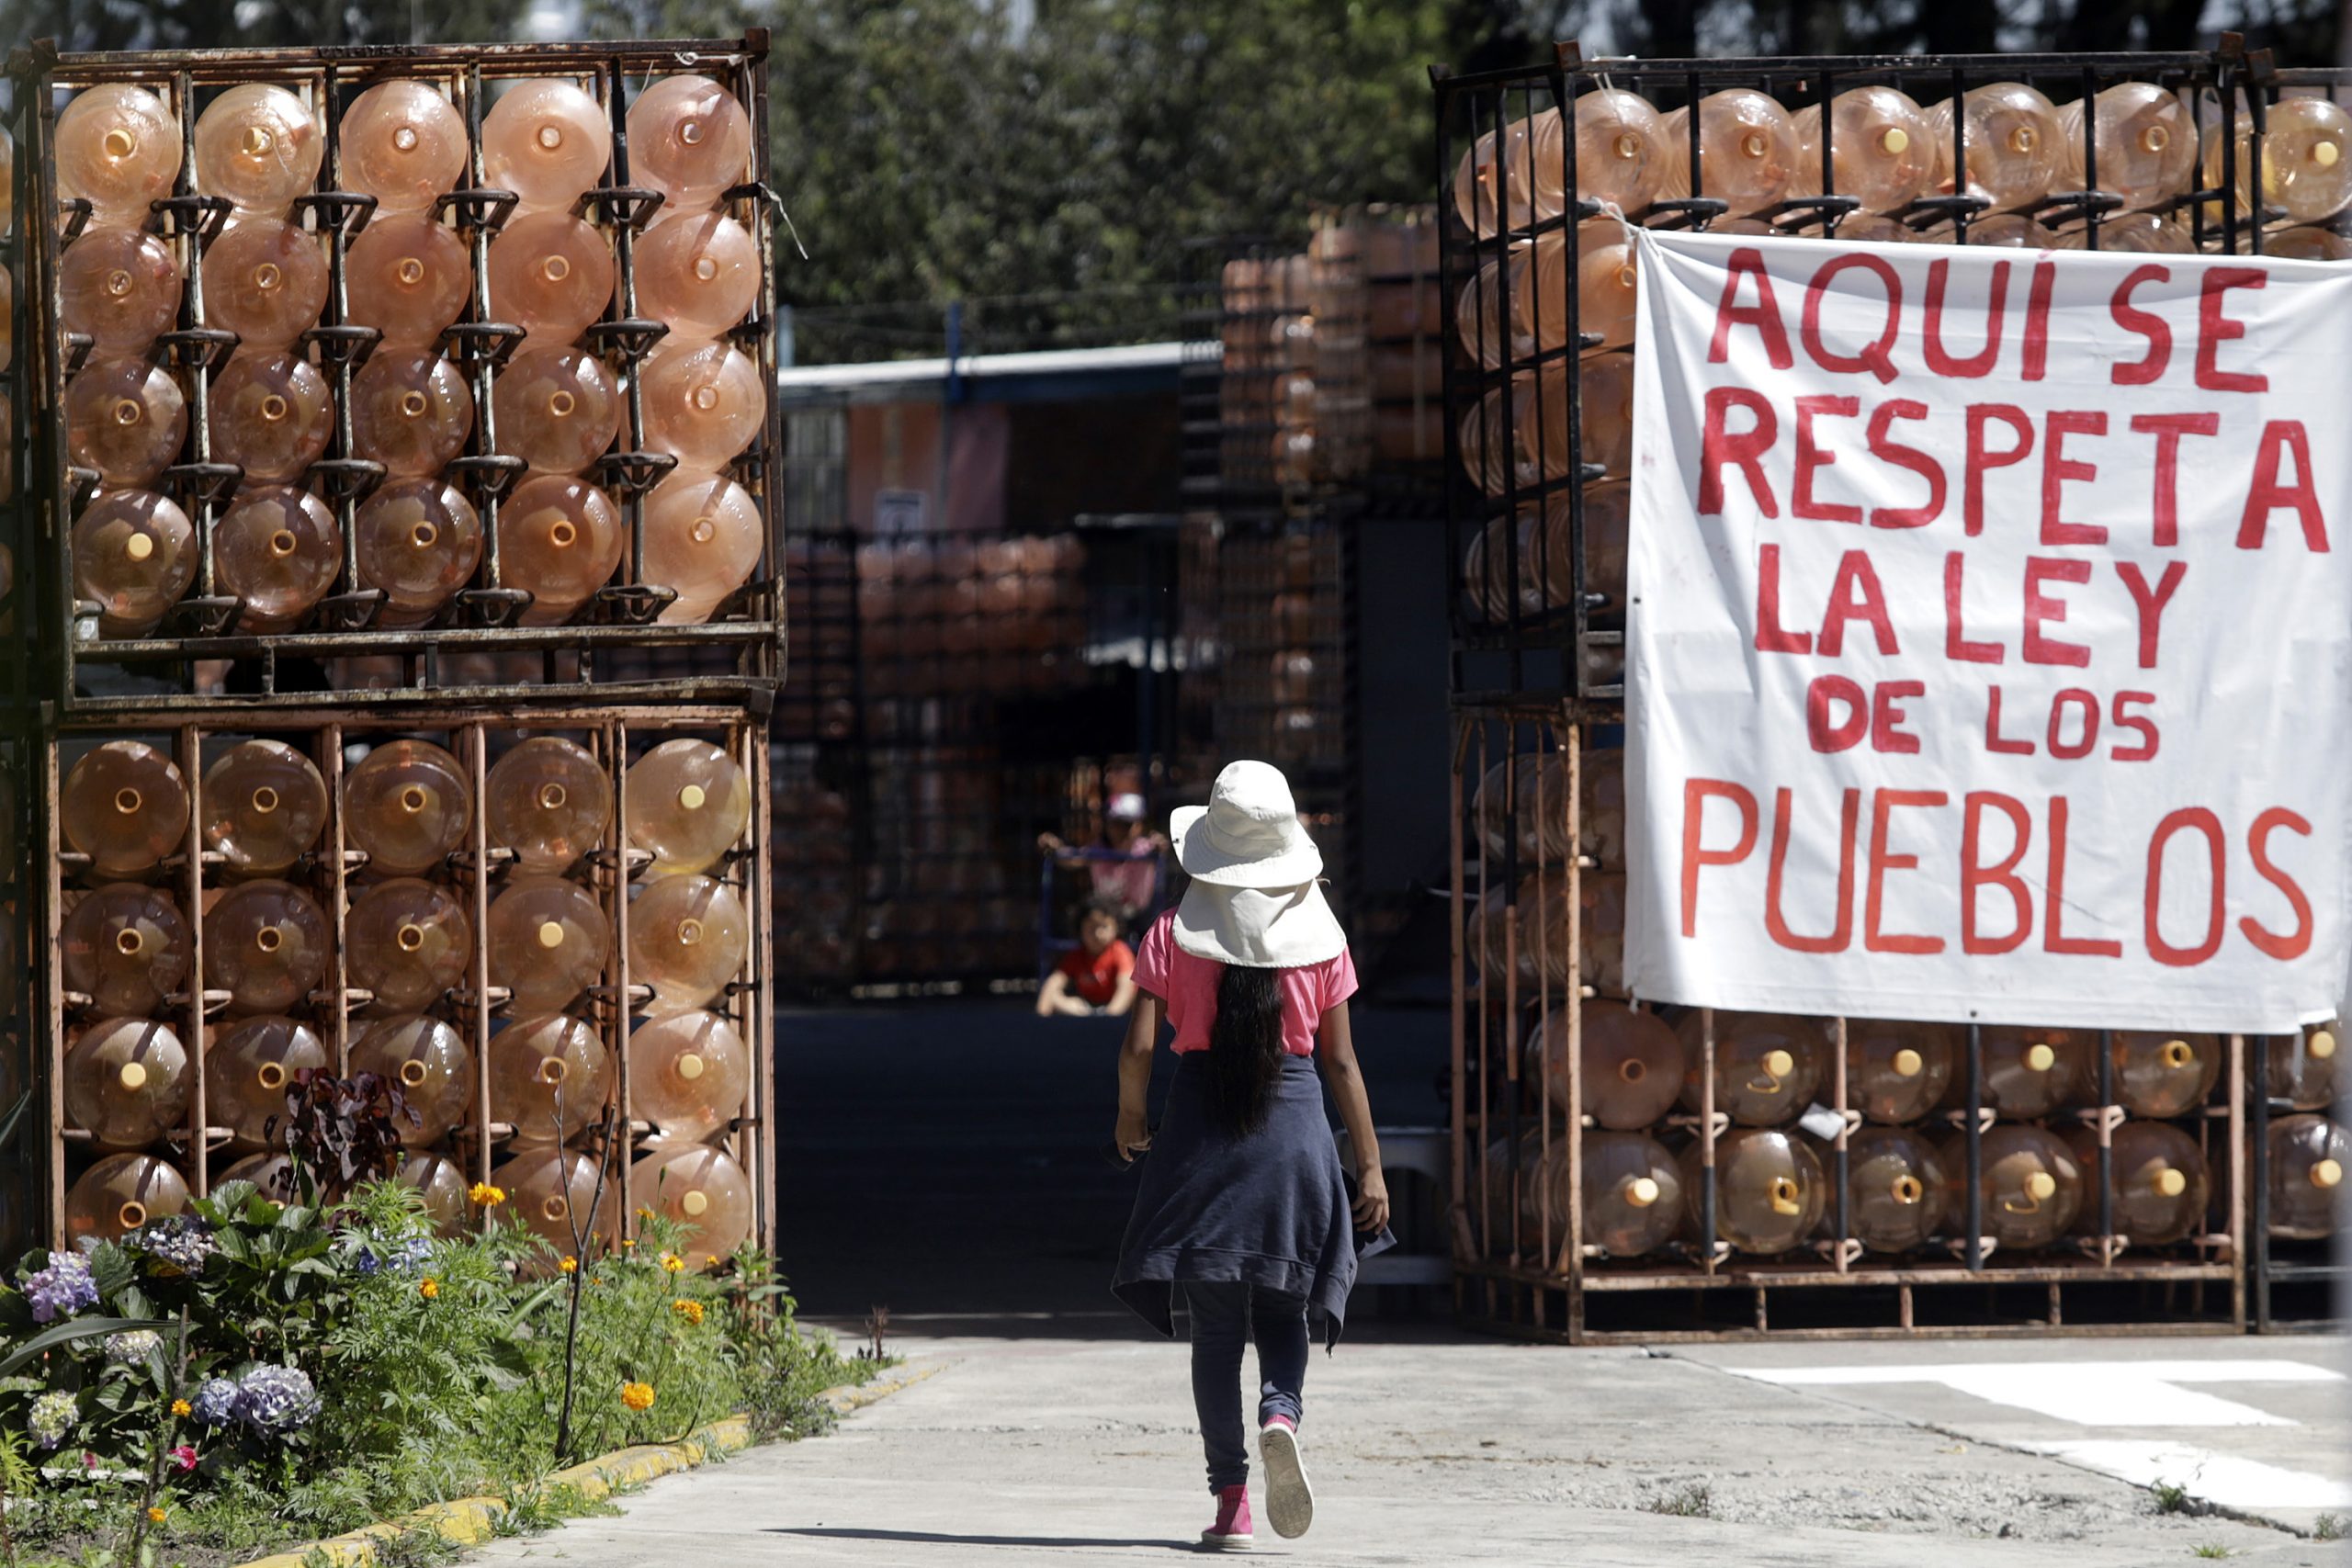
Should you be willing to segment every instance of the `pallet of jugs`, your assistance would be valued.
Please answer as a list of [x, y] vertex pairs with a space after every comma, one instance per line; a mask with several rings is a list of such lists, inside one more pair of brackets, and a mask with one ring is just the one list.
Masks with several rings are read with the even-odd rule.
[[469, 1224], [468, 1190], [484, 1180], [506, 1192], [503, 1213], [568, 1254], [631, 1229], [645, 1208], [685, 1223], [696, 1267], [772, 1234], [771, 1011], [766, 752], [759, 726], [728, 707], [597, 708], [568, 712], [356, 717], [337, 711], [288, 712], [265, 735], [194, 722], [62, 734], [48, 750], [45, 907], [52, 937], [39, 1035], [50, 1088], [48, 1228], [66, 1243], [125, 1235], [230, 1179], [276, 1183], [286, 1172], [288, 1100], [308, 1070], [377, 1077], [400, 1095], [401, 1169], [445, 1230]]
[[2271, 70], [2228, 41], [2213, 53], [1842, 59], [1581, 62], [1567, 44], [1557, 67], [1438, 77], [1438, 137], [1449, 176], [1441, 195], [1440, 269], [1454, 325], [1445, 377], [1453, 453], [1448, 508], [1455, 576], [1452, 615], [1467, 690], [1560, 693], [1610, 705], [1621, 700], [1638, 254], [1625, 224], [1903, 243], [2187, 254], [2236, 251], [2321, 259], [2352, 257], [2352, 118], [2345, 72]]
[[22, 482], [61, 525], [28, 572], [59, 630], [43, 673], [63, 711], [89, 711], [114, 696], [307, 700], [291, 660], [390, 660], [398, 687], [593, 686], [617, 679], [594, 650], [691, 645], [733, 649], [740, 683], [775, 682], [782, 623], [777, 422], [773, 400], [776, 196], [766, 184], [765, 38], [517, 47], [63, 55], [37, 46], [16, 99], [12, 192], [27, 215], [25, 328], [14, 407], [31, 439]]
[[[1625, 781], [1613, 730], [1534, 707], [1458, 716], [1457, 994], [1464, 1047], [1455, 1076], [1460, 1146], [1455, 1243], [1460, 1305], [1470, 1319], [1525, 1334], [1584, 1340], [1767, 1334], [2024, 1333], [2152, 1325], [2224, 1332], [2244, 1325], [2250, 1238], [2282, 1268], [2316, 1267], [2339, 1224], [2344, 1132], [2321, 1112], [2338, 1100], [2332, 1031], [2269, 1042], [2189, 1032], [1978, 1026], [1946, 1021], [1792, 1017], [1651, 1006], [1628, 996], [1623, 979]], [[2247, 1095], [2266, 1047], [2268, 1092], [2279, 1113], [2250, 1160]]]

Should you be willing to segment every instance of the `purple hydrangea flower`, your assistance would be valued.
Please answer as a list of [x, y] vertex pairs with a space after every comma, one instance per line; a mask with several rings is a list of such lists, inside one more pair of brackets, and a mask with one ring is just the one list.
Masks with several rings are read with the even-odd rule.
[[153, 1221], [130, 1236], [130, 1243], [158, 1261], [172, 1266], [190, 1276], [201, 1275], [206, 1259], [216, 1250], [209, 1226], [199, 1217], [186, 1214], [167, 1216]]
[[73, 1428], [77, 1412], [75, 1401], [71, 1394], [61, 1392], [50, 1392], [34, 1400], [28, 1420], [28, 1432], [43, 1449], [53, 1450], [59, 1447]]
[[99, 1294], [86, 1261], [77, 1254], [53, 1251], [48, 1252], [48, 1266], [29, 1276], [24, 1286], [36, 1323], [48, 1324], [97, 1303]]
[[321, 1404], [309, 1377], [291, 1366], [262, 1365], [246, 1373], [239, 1388], [236, 1413], [248, 1427], [267, 1436], [282, 1437], [306, 1426], [318, 1413]]
[[225, 1378], [215, 1377], [205, 1380], [192, 1402], [194, 1417], [207, 1427], [217, 1427], [228, 1425], [237, 1418], [240, 1390], [236, 1382]]

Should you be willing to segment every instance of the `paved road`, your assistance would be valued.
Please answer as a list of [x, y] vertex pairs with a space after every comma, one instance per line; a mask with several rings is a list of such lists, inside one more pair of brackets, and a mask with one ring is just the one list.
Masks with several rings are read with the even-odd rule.
[[[1260, 1552], [1336, 1565], [1576, 1562], [1579, 1568], [1655, 1568], [1693, 1562], [1815, 1568], [2136, 1568], [2195, 1561], [2199, 1547], [2278, 1568], [2352, 1568], [2352, 1550], [2232, 1517], [2164, 1516], [2145, 1491], [2087, 1469], [1918, 1425], [1852, 1390], [1778, 1384], [1676, 1356], [1394, 1337], [1318, 1359], [1308, 1378], [1307, 1458], [1319, 1492], [1317, 1527], [1295, 1544], [1263, 1538]], [[920, 1359], [949, 1362], [943, 1373], [850, 1418], [833, 1437], [755, 1452], [628, 1498], [622, 1517], [579, 1521], [550, 1536], [493, 1544], [480, 1561], [591, 1568], [701, 1568], [738, 1562], [952, 1568], [1127, 1563], [1185, 1550], [1208, 1516], [1181, 1348], [1121, 1338], [945, 1339], [908, 1344]], [[2299, 1429], [2307, 1444], [2342, 1454], [2347, 1434], [2341, 1400]], [[2098, 1357], [2179, 1358], [2180, 1340], [2105, 1344]], [[1920, 1362], [1952, 1359], [1950, 1344], [1900, 1348]]]

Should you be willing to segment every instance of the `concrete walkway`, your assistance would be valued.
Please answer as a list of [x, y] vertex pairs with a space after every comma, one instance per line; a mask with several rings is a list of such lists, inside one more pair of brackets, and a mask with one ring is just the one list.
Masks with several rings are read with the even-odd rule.
[[[1261, 1533], [1259, 1553], [1340, 1565], [1498, 1562], [1636, 1568], [1694, 1563], [1820, 1568], [2142, 1568], [2218, 1554], [2250, 1563], [2352, 1568], [2352, 1549], [2248, 1518], [2162, 1513], [2143, 1488], [2045, 1452], [2018, 1451], [2018, 1411], [1982, 1416], [2000, 1438], [1976, 1441], [1953, 1421], [1954, 1379], [1925, 1375], [1939, 1402], [1924, 1416], [1886, 1396], [1888, 1365], [2027, 1360], [2015, 1348], [1978, 1345], [1826, 1346], [1755, 1359], [1541, 1348], [1394, 1332], [1385, 1342], [1351, 1342], [1310, 1370], [1306, 1450], [1319, 1501], [1315, 1530], [1295, 1543]], [[1037, 1325], [1072, 1337], [899, 1339], [902, 1352], [949, 1363], [942, 1373], [849, 1418], [832, 1437], [752, 1452], [625, 1500], [625, 1514], [483, 1549], [472, 1561], [625, 1568], [713, 1568], [736, 1562], [908, 1566], [1125, 1564], [1188, 1550], [1209, 1514], [1182, 1347], [1138, 1342], [1114, 1316]], [[2173, 1340], [2042, 1343], [2030, 1353], [2058, 1361], [2182, 1361], [2245, 1355], [2341, 1366], [2341, 1343]], [[2327, 1399], [2278, 1410], [2256, 1428], [2275, 1458], [2285, 1429], [2322, 1479], [2352, 1477], [2351, 1438], [2340, 1383]], [[2261, 1409], [2275, 1390], [2258, 1367], [2219, 1393]], [[1805, 1365], [1880, 1367], [1879, 1378], [1764, 1379]], [[2197, 1433], [2206, 1450], [2226, 1447], [2236, 1427]], [[1966, 1387], [2007, 1388], [1990, 1373]]]

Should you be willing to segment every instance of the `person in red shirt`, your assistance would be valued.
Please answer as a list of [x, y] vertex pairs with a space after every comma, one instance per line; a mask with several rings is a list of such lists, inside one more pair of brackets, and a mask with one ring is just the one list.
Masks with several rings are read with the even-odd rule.
[[1099, 900], [1082, 907], [1078, 917], [1079, 945], [1064, 954], [1039, 991], [1035, 1010], [1040, 1017], [1065, 1016], [1125, 1015], [1130, 1010], [1136, 994], [1135, 953], [1119, 937], [1119, 913], [1106, 902]]

